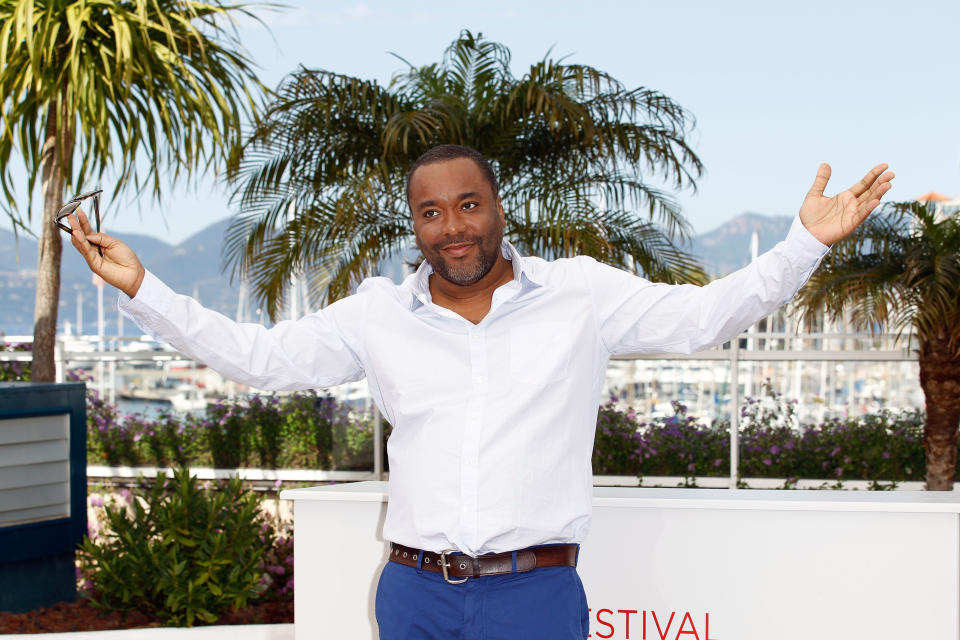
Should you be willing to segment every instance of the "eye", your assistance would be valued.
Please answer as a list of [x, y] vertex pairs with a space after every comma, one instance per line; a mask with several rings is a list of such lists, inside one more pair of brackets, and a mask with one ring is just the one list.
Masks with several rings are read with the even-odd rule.
[[479, 203], [473, 202], [467, 202], [461, 207], [465, 210], [470, 210], [475, 208], [480, 205], [477, 204]]
[[429, 209], [431, 210], [424, 211], [422, 215], [423, 215], [424, 218], [431, 218], [436, 216], [440, 214], [438, 211], [434, 209]]

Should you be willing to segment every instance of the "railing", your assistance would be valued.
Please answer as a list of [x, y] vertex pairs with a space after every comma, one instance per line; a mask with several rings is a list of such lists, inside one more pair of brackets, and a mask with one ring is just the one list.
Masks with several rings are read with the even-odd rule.
[[[773, 362], [792, 362], [797, 364], [795, 378], [803, 378], [799, 364], [806, 362], [860, 363], [915, 362], [917, 358], [912, 346], [915, 341], [911, 335], [877, 334], [838, 332], [805, 333], [759, 331], [754, 326], [738, 338], [718, 347], [687, 355], [631, 354], [614, 356], [613, 361], [617, 363], [628, 361], [636, 363], [654, 361], [687, 363], [693, 361], [726, 362], [728, 366], [730, 437], [730, 476], [727, 486], [737, 488], [739, 480], [739, 419], [743, 398], [741, 394], [741, 369], [746, 365], [751, 382], [744, 385], [747, 392], [755, 387], [754, 372], [749, 369], [750, 363]], [[121, 337], [96, 337], [86, 340], [58, 340], [56, 348], [57, 380], [63, 381], [69, 363], [93, 364], [97, 370], [93, 380], [100, 395], [115, 403], [117, 368], [120, 363], [151, 362], [160, 367], [173, 361], [191, 361], [169, 347], [148, 343], [150, 351], [122, 351], [103, 348], [107, 345], [143, 343], [139, 336]], [[383, 478], [382, 418], [371, 402], [375, 417], [373, 478]], [[0, 352], [0, 361], [29, 361], [32, 357], [29, 352]], [[824, 349], [826, 343], [840, 340], [852, 348]], [[241, 390], [226, 383], [227, 395], [235, 395]], [[27, 342], [30, 338], [10, 337], [7, 342]], [[804, 342], [813, 342], [818, 348], [804, 348]], [[88, 345], [90, 350], [75, 348]]]

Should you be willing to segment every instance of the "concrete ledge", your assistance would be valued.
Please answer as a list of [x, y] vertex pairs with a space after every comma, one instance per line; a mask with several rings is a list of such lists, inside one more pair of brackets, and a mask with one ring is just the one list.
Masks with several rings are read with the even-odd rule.
[[56, 639], [69, 640], [175, 640], [181, 638], [192, 640], [294, 640], [295, 636], [293, 623], [287, 624], [241, 625], [225, 625], [188, 628], [168, 627], [119, 630], [39, 634], [13, 634], [4, 636], [4, 638]]

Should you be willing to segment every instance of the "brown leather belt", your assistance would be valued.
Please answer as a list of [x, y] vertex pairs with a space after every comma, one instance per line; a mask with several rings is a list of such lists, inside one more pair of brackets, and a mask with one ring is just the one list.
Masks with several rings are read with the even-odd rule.
[[[513, 552], [483, 555], [476, 558], [453, 551], [437, 553], [415, 549], [391, 542], [390, 560], [399, 564], [443, 574], [448, 583], [463, 583], [469, 578], [531, 571], [536, 568], [558, 566], [577, 567], [578, 544], [565, 544], [531, 547]], [[516, 554], [516, 567], [514, 570], [514, 554]]]

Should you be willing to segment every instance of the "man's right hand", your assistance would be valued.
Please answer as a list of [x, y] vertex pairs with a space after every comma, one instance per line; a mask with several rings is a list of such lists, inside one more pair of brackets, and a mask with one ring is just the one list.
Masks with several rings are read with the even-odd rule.
[[[87, 217], [82, 211], [77, 210], [78, 226], [75, 219], [71, 219], [73, 246], [81, 253], [91, 270], [108, 283], [121, 290], [131, 298], [135, 297], [144, 278], [145, 270], [134, 252], [121, 241], [104, 233], [94, 233]], [[104, 250], [102, 258], [97, 250], [98, 245]]]

